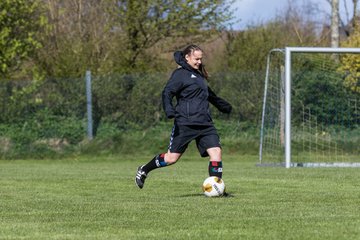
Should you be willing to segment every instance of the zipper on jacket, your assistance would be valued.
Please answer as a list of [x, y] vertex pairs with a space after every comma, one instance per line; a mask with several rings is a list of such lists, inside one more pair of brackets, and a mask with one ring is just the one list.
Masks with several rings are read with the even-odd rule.
[[187, 103], [187, 118], [191, 117], [190, 116], [189, 109], [190, 111], [190, 103], [189, 102], [185, 102]]

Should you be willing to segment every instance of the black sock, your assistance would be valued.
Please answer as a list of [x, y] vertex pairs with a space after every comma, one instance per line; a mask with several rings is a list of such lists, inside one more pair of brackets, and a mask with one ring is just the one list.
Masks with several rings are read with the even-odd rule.
[[147, 173], [148, 173], [153, 170], [157, 168], [159, 168], [164, 167], [168, 165], [165, 161], [164, 159], [165, 155], [165, 153], [163, 153], [158, 155], [157, 155], [145, 165], [141, 168]]
[[222, 178], [222, 161], [216, 162], [218, 161], [210, 161], [209, 164], [209, 176], [215, 176], [221, 178]]

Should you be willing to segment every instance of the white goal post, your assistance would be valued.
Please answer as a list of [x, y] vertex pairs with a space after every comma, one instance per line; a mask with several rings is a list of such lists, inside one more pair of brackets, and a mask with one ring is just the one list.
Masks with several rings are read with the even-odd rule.
[[[283, 49], [275, 49], [271, 50], [268, 56], [266, 73], [265, 82], [264, 99], [262, 111], [261, 131], [260, 142], [260, 151], [259, 155], [260, 161], [261, 166], [263, 157], [264, 135], [265, 114], [268, 95], [269, 94], [268, 83], [271, 55], [275, 52], [280, 52], [284, 59], [284, 67], [281, 74], [279, 74], [282, 79], [284, 86], [280, 87], [280, 92], [283, 91], [284, 104], [278, 104], [281, 109], [280, 110], [284, 116], [283, 124], [282, 129], [284, 135], [283, 138], [283, 146], [281, 150], [284, 154], [284, 158], [281, 164], [287, 168], [294, 166], [292, 163], [292, 112], [292, 58], [295, 53], [313, 53], [328, 54], [330, 59], [331, 55], [342, 54], [360, 54], [360, 48], [335, 48], [313, 47], [287, 47]], [[317, 166], [324, 166], [321, 162], [314, 165]], [[334, 164], [334, 166], [338, 166], [338, 164]]]

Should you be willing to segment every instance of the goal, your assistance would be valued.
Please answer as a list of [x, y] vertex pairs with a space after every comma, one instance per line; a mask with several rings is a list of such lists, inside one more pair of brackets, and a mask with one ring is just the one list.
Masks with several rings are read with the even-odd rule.
[[264, 166], [283, 166], [287, 168], [299, 166], [304, 167], [360, 167], [360, 72], [359, 68], [360, 62], [360, 48], [322, 48], [300, 47], [287, 47], [283, 49], [272, 49], [268, 56], [265, 81], [260, 140], [259, 165]]

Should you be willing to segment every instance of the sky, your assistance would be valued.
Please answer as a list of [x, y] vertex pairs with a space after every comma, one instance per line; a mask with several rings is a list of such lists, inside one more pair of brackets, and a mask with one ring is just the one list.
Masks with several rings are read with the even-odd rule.
[[[287, 8], [290, 1], [291, 4], [295, 3], [299, 6], [304, 6], [304, 3], [308, 2], [317, 5], [321, 11], [319, 14], [319, 20], [322, 20], [329, 16], [331, 12], [331, 7], [327, 0], [236, 0], [232, 8], [237, 9], [234, 13], [235, 17], [238, 22], [233, 25], [233, 29], [240, 30], [246, 29], [249, 23], [256, 24], [261, 22], [265, 22], [272, 19], [278, 14], [283, 13]], [[346, 3], [348, 15], [352, 16], [352, 6], [353, 8], [352, 0], [339, 0], [339, 7], [340, 15], [343, 21], [347, 22], [345, 5]]]

